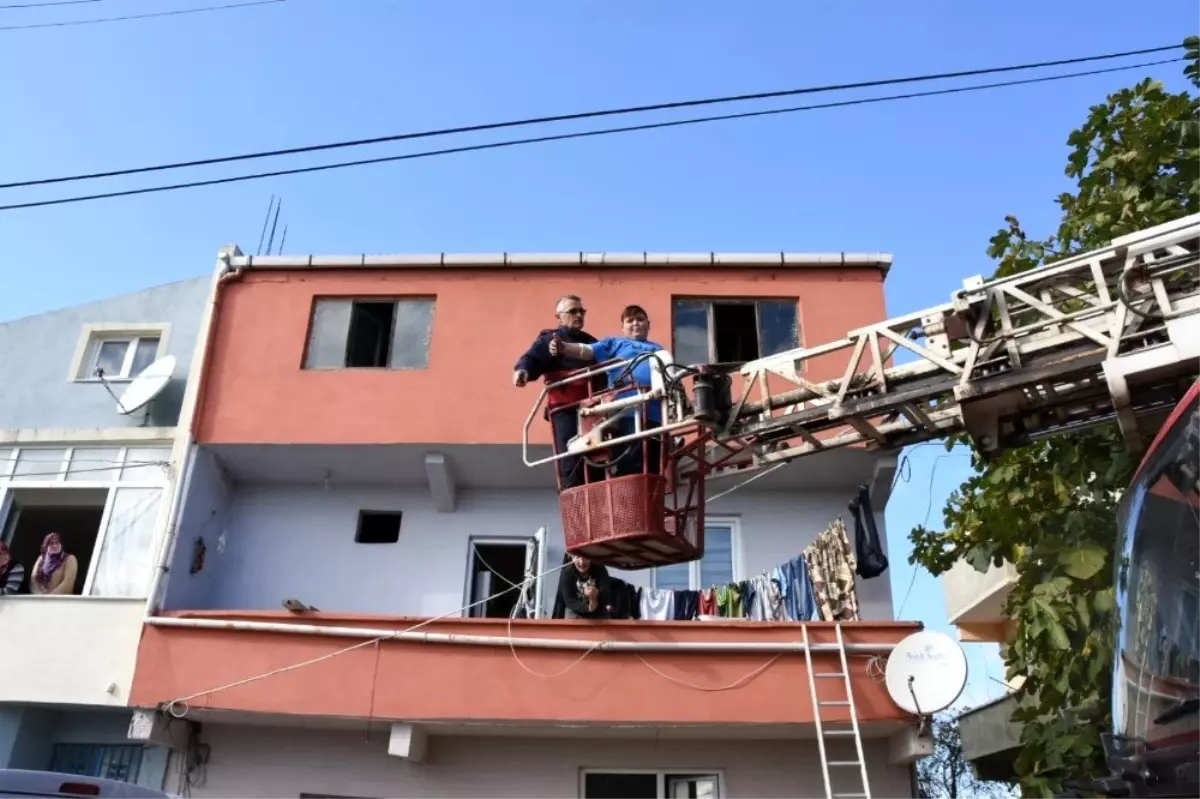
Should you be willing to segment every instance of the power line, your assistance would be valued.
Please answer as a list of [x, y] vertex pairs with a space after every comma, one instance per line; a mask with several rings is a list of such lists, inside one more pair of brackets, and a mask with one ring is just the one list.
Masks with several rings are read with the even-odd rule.
[[1141, 68], [1185, 60], [1177, 58], [1139, 64], [1051, 76], [873, 98], [868, 98], [778, 109], [694, 118], [689, 119], [511, 140], [360, 160], [258, 173], [159, 186], [6, 205], [0, 205], [0, 211], [41, 207], [233, 183], [268, 178], [310, 173], [344, 168], [418, 159], [526, 145], [675, 127], [720, 121], [749, 118], [952, 94], [1006, 87], [1041, 83]]
[[50, 2], [42, 2], [0, 5], [0, 10], [37, 8], [58, 6], [75, 5], [100, 2], [103, 0], [55, 0]]
[[1108, 54], [1026, 64], [812, 87], [655, 104], [463, 126], [361, 139], [162, 164], [150, 166], [0, 184], [0, 189], [25, 187], [129, 175], [207, 165], [322, 151], [375, 144], [560, 122], [720, 104], [913, 83], [1001, 73], [1114, 59], [1179, 49], [1180, 44]]
[[[4, 26], [0, 26], [0, 31], [7, 31], [74, 26], [126, 21], [162, 17], [166, 17], [205, 12], [226, 10], [286, 2], [286, 0], [249, 0], [251, 1], [214, 6], [208, 6], [132, 15], [65, 21]], [[74, 2], [86, 2], [86, 0], [74, 0]]]

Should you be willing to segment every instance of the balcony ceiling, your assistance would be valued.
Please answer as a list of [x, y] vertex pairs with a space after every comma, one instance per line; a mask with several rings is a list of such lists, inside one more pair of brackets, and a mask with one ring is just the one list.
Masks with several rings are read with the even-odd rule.
[[[454, 479], [460, 487], [546, 489], [554, 487], [553, 466], [549, 464], [531, 468], [524, 465], [520, 445], [379, 444], [375, 445], [309, 445], [218, 444], [204, 446], [218, 457], [232, 478], [243, 484], [323, 485], [327, 477], [331, 485], [425, 485], [428, 479], [426, 455], [434, 452], [444, 455]], [[839, 488], [871, 480], [880, 455], [859, 450], [843, 449], [802, 458], [753, 482], [754, 490]], [[737, 475], [710, 481], [710, 493], [720, 492], [745, 479]], [[531, 460], [550, 456], [548, 447], [531, 447]], [[881, 509], [886, 497], [879, 497], [876, 502]], [[882, 487], [885, 491], [890, 483], [890, 475]]]

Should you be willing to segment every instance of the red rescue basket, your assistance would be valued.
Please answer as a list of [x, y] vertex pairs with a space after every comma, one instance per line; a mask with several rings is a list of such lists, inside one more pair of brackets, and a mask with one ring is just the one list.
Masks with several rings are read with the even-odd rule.
[[[618, 388], [599, 387], [592, 379], [597, 371], [621, 366], [604, 364], [589, 370], [576, 371], [549, 385], [548, 390], [566, 383], [587, 385], [586, 398], [548, 410], [547, 418], [557, 414], [573, 414], [578, 420], [578, 463], [572, 459], [572, 473], [580, 476], [564, 487], [561, 468], [557, 473], [566, 551], [619, 569], [636, 570], [697, 560], [704, 554], [704, 447], [710, 439], [708, 428], [679, 412], [667, 413], [669, 402], [687, 402], [681, 389], [675, 398], [646, 400], [647, 388], [632, 398], [629, 385]], [[650, 401], [662, 407], [662, 425], [651, 427], [648, 410]], [[528, 465], [572, 456], [555, 446], [555, 457]]]

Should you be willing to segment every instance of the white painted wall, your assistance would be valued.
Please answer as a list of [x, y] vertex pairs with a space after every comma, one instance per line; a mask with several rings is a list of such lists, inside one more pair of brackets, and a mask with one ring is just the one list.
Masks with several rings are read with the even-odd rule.
[[[213, 504], [220, 491], [209, 492], [203, 502], [189, 495], [168, 592], [168, 608], [279, 609], [284, 598], [295, 598], [326, 611], [432, 616], [453, 612], [465, 603], [470, 537], [525, 539], [543, 525], [547, 530], [547, 567], [561, 563], [563, 544], [557, 496], [553, 491], [503, 490], [462, 490], [455, 513], [436, 513], [427, 490], [420, 488], [243, 486], [236, 491], [227, 519]], [[844, 512], [853, 488], [842, 491], [741, 491], [712, 504], [710, 514], [739, 518], [741, 533], [739, 560], [743, 578], [773, 567], [798, 555], [835, 517]], [[400, 540], [397, 544], [364, 545], [353, 542], [358, 513], [359, 509], [404, 511]], [[216, 554], [212, 535], [204, 572], [188, 577], [185, 561], [198, 528], [217, 518], [227, 537], [224, 553]], [[859, 595], [863, 619], [891, 620], [892, 600], [887, 576], [860, 582]], [[634, 584], [648, 584], [649, 572], [618, 573]], [[553, 583], [546, 592], [547, 604], [552, 603]], [[179, 589], [179, 581], [192, 584]]]
[[[462, 797], [475, 796], [561, 799], [580, 796], [580, 769], [659, 769], [680, 772], [722, 772], [726, 797], [822, 797], [824, 793], [815, 740], [766, 740], [762, 741], [473, 737], [431, 737], [425, 764], [412, 764], [387, 754], [387, 733], [341, 732], [205, 724], [200, 740], [212, 747], [205, 782], [191, 787], [192, 797], [296, 797], [303, 793], [361, 797], [421, 796], [426, 797]], [[912, 797], [908, 768], [887, 765], [885, 741], [867, 741], [866, 745], [872, 795], [883, 797]], [[835, 782], [834, 791], [850, 793], [861, 790], [858, 780]], [[179, 790], [168, 780], [167, 790]]]
[[[0, 702], [71, 704], [123, 706], [128, 700], [140, 638], [145, 599], [112, 599], [72, 596], [7, 596], [0, 599], [0, 629], [7, 644], [3, 650], [3, 669], [0, 681]], [[107, 692], [111, 683], [117, 686], [113, 693]]]

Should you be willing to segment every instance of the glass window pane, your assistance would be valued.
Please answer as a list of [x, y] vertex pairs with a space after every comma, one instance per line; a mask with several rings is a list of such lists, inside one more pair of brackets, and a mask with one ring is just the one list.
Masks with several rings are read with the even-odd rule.
[[25, 480], [52, 481], [57, 480], [62, 471], [63, 460], [66, 454], [65, 448], [36, 448], [32, 449], [20, 449], [13, 476], [14, 480]]
[[105, 378], [121, 377], [129, 342], [125, 340], [111, 340], [100, 342], [92, 372], [85, 377], [96, 377], [96, 370], [102, 370]]
[[75, 448], [72, 452], [69, 469], [66, 479], [70, 481], [112, 481], [116, 479], [120, 471], [119, 461], [120, 449], [116, 447], [104, 448]]
[[15, 465], [14, 460], [14, 454], [12, 449], [0, 449], [0, 478], [8, 476]]
[[435, 305], [435, 301], [427, 299], [397, 301], [394, 319], [389, 367], [395, 369], [423, 369], [428, 367]]
[[96, 596], [141, 598], [146, 596], [152, 572], [154, 533], [162, 490], [157, 488], [115, 488], [102, 549], [94, 565], [94, 580], [90, 594]]
[[675, 300], [673, 304], [673, 354], [675, 362], [686, 365], [710, 363], [709, 346], [708, 313], [708, 303], [697, 300]]
[[668, 566], [660, 566], [655, 569], [655, 578], [654, 583], [656, 588], [670, 590], [690, 590], [690, 563], [681, 563]]
[[760, 352], [761, 357], [777, 354], [799, 346], [799, 331], [797, 303], [788, 299], [787, 301], [758, 301]]
[[139, 374], [147, 367], [156, 360], [160, 340], [156, 337], [152, 338], [140, 338], [137, 343], [133, 361], [130, 371], [130, 376], [135, 376]]
[[162, 447], [130, 447], [127, 452], [121, 482], [164, 482], [166, 478], [164, 464], [169, 463], [171, 454], [170, 448]]
[[322, 299], [315, 302], [311, 329], [305, 358], [304, 369], [340, 369], [345, 367], [346, 351], [352, 305], [352, 301], [348, 299]]
[[716, 586], [722, 586], [734, 581], [733, 560], [733, 544], [732, 527], [725, 525], [705, 525], [705, 553], [700, 562], [700, 584], [696, 589], [705, 589]]

